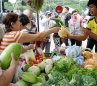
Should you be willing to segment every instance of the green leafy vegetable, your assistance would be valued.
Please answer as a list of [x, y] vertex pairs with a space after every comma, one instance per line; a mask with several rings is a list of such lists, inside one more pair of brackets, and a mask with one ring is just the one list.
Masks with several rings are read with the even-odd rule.
[[64, 25], [62, 21], [60, 20], [62, 19], [56, 18], [51, 19], [54, 20], [56, 23], [57, 24], [53, 25], [53, 27], [60, 27]]
[[96, 80], [91, 76], [86, 76], [84, 75], [82, 76], [83, 86], [96, 86]]
[[76, 74], [73, 74], [72, 78], [73, 79], [69, 82], [71, 86], [81, 86], [81, 79], [80, 75]]

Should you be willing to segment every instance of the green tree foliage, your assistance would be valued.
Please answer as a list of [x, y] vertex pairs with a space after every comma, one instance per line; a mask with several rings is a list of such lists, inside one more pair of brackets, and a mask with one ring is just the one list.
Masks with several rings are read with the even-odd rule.
[[45, 0], [44, 4], [45, 3], [43, 6], [43, 10], [49, 10], [54, 9], [57, 5], [61, 5], [63, 7], [67, 6], [71, 8], [75, 9], [79, 11], [79, 13], [83, 13], [81, 12], [86, 9], [88, 0]]
[[[44, 3], [41, 3], [44, 5], [40, 7], [38, 6], [40, 8], [42, 7], [41, 11], [42, 9], [43, 11], [47, 10], [51, 10], [56, 9], [54, 8], [58, 5], [61, 5], [63, 7], [67, 6], [73, 8], [73, 9], [77, 9], [79, 12], [80, 13], [84, 12], [82, 11], [86, 9], [88, 0], [44, 0]], [[15, 9], [19, 8], [17, 9], [19, 10], [24, 10], [27, 6], [27, 5], [23, 3], [22, 5], [21, 1], [27, 1], [25, 0], [17, 0], [17, 2], [21, 3], [16, 5], [18, 6], [15, 6]], [[11, 3], [7, 2], [5, 4], [5, 9], [12, 10], [13, 9], [12, 5], [13, 6]], [[40, 1], [41, 0], [39, 0], [39, 1]], [[40, 9], [39, 9], [39, 10], [40, 10]]]
[[13, 8], [13, 5], [9, 2], [4, 2], [4, 7], [6, 10], [10, 10], [10, 12]]

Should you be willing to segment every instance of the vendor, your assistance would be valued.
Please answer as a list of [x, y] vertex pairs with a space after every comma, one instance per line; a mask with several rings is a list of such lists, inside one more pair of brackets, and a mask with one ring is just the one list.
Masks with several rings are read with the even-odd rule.
[[81, 41], [82, 40], [86, 40], [84, 39], [88, 38], [87, 48], [93, 49], [93, 48], [95, 44], [95, 52], [97, 52], [97, 0], [89, 0], [87, 5], [88, 5], [89, 9], [89, 13], [90, 13], [92, 17], [93, 15], [93, 18], [89, 20], [89, 21], [86, 28], [83, 29], [83, 34], [78, 36], [76, 35], [71, 35], [71, 33], [68, 37], [68, 38], [77, 40]]
[[[41, 40], [48, 36], [52, 33], [57, 33], [58, 32], [60, 28], [59, 27], [55, 27], [48, 30], [40, 33], [41, 34], [34, 34], [24, 33], [19, 30], [21, 30], [20, 26], [21, 24], [19, 20], [19, 16], [17, 14], [13, 13], [9, 13], [4, 17], [3, 21], [3, 25], [4, 23], [6, 28], [6, 33], [5, 33], [0, 45], [0, 49], [1, 53], [9, 44], [16, 42], [19, 43], [23, 43], [36, 41]], [[24, 53], [26, 51], [24, 47], [23, 50]]]

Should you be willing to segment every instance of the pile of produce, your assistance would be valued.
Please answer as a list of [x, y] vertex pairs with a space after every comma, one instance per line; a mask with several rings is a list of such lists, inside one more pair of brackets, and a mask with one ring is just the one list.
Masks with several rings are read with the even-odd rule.
[[[66, 56], [55, 56], [51, 58], [45, 59], [43, 59], [40, 63], [36, 64], [34, 64], [26, 69], [26, 71], [25, 71], [21, 74], [20, 79], [16, 84], [19, 86], [49, 86], [96, 86], [97, 84], [97, 66], [94, 66], [97, 64], [96, 59], [95, 62], [94, 64], [94, 58], [95, 59], [97, 58], [97, 54], [92, 53], [91, 51], [87, 51], [83, 50], [77, 46], [70, 46], [64, 51], [66, 54]], [[91, 65], [96, 67], [88, 68], [90, 67], [85, 67], [85, 63], [86, 64]], [[85, 52], [90, 52], [86, 54], [85, 53]], [[87, 61], [89, 60], [89, 64]], [[92, 59], [93, 61], [90, 61]], [[26, 85], [23, 85], [24, 84]]]
[[87, 69], [82, 67], [81, 68], [74, 62], [72, 58], [61, 58], [61, 59], [54, 63], [54, 66], [51, 72], [49, 73], [51, 74], [48, 74], [49, 79], [40, 86], [96, 86], [97, 84], [97, 69], [95, 68], [92, 70]]
[[[63, 56], [57, 54], [55, 55], [49, 55], [52, 57], [46, 58], [42, 50], [38, 48], [36, 54], [31, 50], [28, 51], [24, 54], [25, 58], [25, 62], [22, 63], [25, 63], [21, 66], [22, 72], [19, 76], [19, 80], [16, 83], [17, 86], [96, 86], [97, 84], [97, 53], [94, 53], [90, 50], [86, 49], [86, 50], [74, 45], [75, 46], [70, 46], [65, 49], [64, 50], [65, 55], [61, 55]], [[9, 67], [11, 60], [11, 53], [13, 52], [15, 54], [16, 60], [17, 60], [22, 50], [21, 44], [15, 43], [7, 47], [1, 55], [0, 62], [1, 68], [6, 69]], [[14, 50], [18, 50], [17, 52]], [[8, 59], [10, 60], [5, 60]], [[63, 49], [62, 50], [63, 52]]]
[[38, 64], [35, 64], [31, 66], [27, 66], [27, 63], [25, 67], [23, 67], [23, 71], [19, 77], [20, 77], [20, 80], [15, 83], [19, 86], [21, 86], [22, 83], [22, 86], [23, 86], [24, 83], [26, 84], [24, 86], [41, 86], [44, 81], [46, 81], [46, 76], [49, 74], [53, 67], [53, 60], [51, 59], [44, 59], [43, 61]]

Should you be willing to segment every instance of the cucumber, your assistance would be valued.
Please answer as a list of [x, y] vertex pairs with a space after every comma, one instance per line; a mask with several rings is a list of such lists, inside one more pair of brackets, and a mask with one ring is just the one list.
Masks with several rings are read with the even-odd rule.
[[10, 66], [11, 58], [12, 60], [11, 56], [11, 53], [14, 53], [15, 59], [15, 60], [19, 60], [18, 59], [22, 51], [22, 47], [21, 44], [17, 43], [11, 43], [11, 44], [7, 46], [3, 52], [1, 53], [0, 58], [1, 63], [1, 67], [3, 70], [8, 69], [8, 67]]

